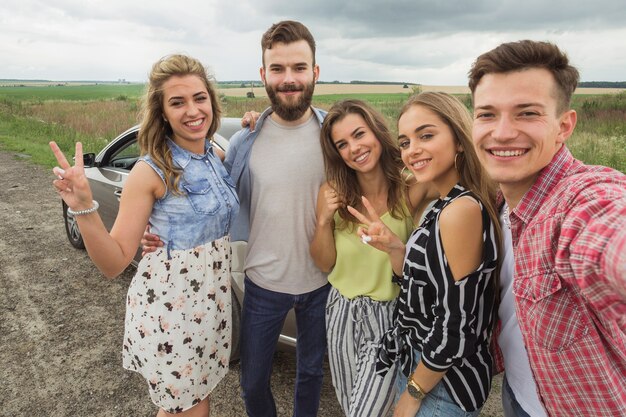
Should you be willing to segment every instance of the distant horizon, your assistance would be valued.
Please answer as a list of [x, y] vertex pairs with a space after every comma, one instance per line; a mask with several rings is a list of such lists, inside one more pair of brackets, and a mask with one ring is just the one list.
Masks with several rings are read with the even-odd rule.
[[[144, 84], [149, 81], [139, 81], [122, 79], [114, 80], [64, 80], [42, 79], [28, 79], [0, 78], [0, 83], [5, 82], [36, 82], [59, 83], [103, 83], [126, 84]], [[391, 84], [395, 85], [400, 84], [419, 85], [419, 83], [412, 82], [392, 81], [386, 81], [378, 80], [374, 81], [360, 80], [342, 81], [334, 80], [330, 81], [322, 80], [318, 80], [317, 83], [332, 84], [352, 84], [356, 83], [375, 84]], [[258, 79], [254, 80], [215, 80], [219, 83], [250, 83], [261, 84], [261, 80]]]
[[[0, 78], [0, 84], [12, 82], [13, 83], [77, 83], [128, 84], [146, 84], [148, 81], [138, 81], [122, 79], [114, 80], [63, 80], [41, 79], [34, 79]], [[324, 80], [318, 80], [316, 84], [362, 84], [385, 85], [414, 85], [419, 86], [438, 85], [461, 86], [467, 84], [431, 84], [411, 82], [375, 80], [375, 81], [360, 80], [342, 81], [334, 80], [330, 81]], [[216, 80], [217, 83], [230, 84], [248, 84], [253, 83], [255, 87], [262, 85], [261, 80]], [[590, 80], [592, 81], [580, 81], [579, 85], [594, 83], [598, 83], [616, 85], [623, 84], [626, 89], [626, 80], [620, 81]]]

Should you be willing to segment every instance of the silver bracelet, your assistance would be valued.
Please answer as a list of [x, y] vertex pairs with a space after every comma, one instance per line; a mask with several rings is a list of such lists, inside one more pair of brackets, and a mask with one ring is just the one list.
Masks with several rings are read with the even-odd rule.
[[92, 200], [93, 206], [90, 208], [82, 210], [75, 211], [68, 207], [67, 212], [69, 215], [76, 216], [84, 215], [92, 213], [98, 210], [99, 206], [98, 202], [94, 200]]

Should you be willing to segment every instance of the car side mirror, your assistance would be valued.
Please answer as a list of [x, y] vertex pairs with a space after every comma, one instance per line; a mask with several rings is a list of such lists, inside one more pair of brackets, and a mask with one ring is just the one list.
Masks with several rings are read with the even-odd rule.
[[95, 165], [95, 160], [96, 154], [94, 153], [85, 153], [87, 154], [83, 154], [83, 163], [85, 167], [90, 167]]

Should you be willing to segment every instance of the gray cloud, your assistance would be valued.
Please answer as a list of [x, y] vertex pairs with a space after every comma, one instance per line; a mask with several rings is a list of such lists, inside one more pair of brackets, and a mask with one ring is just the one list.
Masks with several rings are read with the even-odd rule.
[[[264, 23], [290, 18], [301, 20], [312, 28], [323, 32], [334, 29], [341, 32], [344, 37], [355, 38], [378, 36], [409, 36], [427, 33], [449, 33], [461, 31], [561, 30], [584, 29], [599, 27], [610, 28], [621, 27], [626, 19], [626, 8], [621, 0], [601, 0], [593, 3], [562, 0], [547, 2], [543, 0], [513, 1], [489, 0], [460, 0], [435, 2], [423, 0], [393, 0], [385, 2], [369, 0], [350, 0], [346, 1], [324, 0], [297, 2], [290, 0], [266, 0], [258, 9], [251, 0], [236, 1], [222, 9], [220, 14], [225, 17], [234, 15], [248, 16], [253, 9], [256, 18], [264, 17]], [[227, 23], [239, 29], [253, 25], [261, 19], [242, 19]]]
[[584, 80], [623, 80], [626, 73], [626, 57], [623, 40], [626, 36], [626, 8], [622, 6], [623, 0], [601, 0], [592, 5], [558, 0], [550, 3], [533, 0], [522, 2], [488, 0], [427, 2], [423, 0], [359, 1], [320, 0], [304, 2], [281, 0], [265, 0], [261, 5], [251, 0], [189, 0], [174, 2], [167, 0], [108, 0], [104, 2], [73, 0], [7, 0], [0, 15], [0, 55], [4, 57], [0, 78], [101, 79], [143, 80], [152, 62], [167, 53], [178, 52], [190, 53], [213, 66], [219, 79], [258, 79], [261, 34], [273, 23], [285, 19], [300, 20], [312, 30], [318, 44], [318, 61], [322, 65], [321, 79], [347, 81], [358, 79], [451, 84], [464, 84], [469, 65], [477, 55], [505, 41], [527, 38], [553, 41], [563, 47], [580, 68]]

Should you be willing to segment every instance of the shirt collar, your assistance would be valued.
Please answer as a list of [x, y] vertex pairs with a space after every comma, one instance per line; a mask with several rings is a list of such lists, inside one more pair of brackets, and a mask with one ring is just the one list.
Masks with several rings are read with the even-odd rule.
[[175, 143], [172, 139], [168, 137], [167, 143], [172, 153], [172, 158], [175, 163], [180, 167], [184, 169], [192, 159], [202, 160], [207, 157], [211, 154], [213, 154], [213, 147], [211, 143], [206, 139], [204, 145], [205, 154], [196, 154], [189, 151], [181, 147]]
[[549, 164], [543, 168], [534, 184], [524, 195], [516, 207], [510, 214], [518, 218], [527, 225], [536, 215], [546, 198], [566, 175], [575, 161], [575, 159], [564, 144], [555, 155]]
[[[273, 113], [273, 109], [271, 107], [267, 107], [262, 113], [256, 123], [255, 131], [259, 131], [265, 120], [268, 117]], [[323, 122], [327, 112], [321, 109], [311, 106], [311, 108], [318, 122], [321, 126]]]

